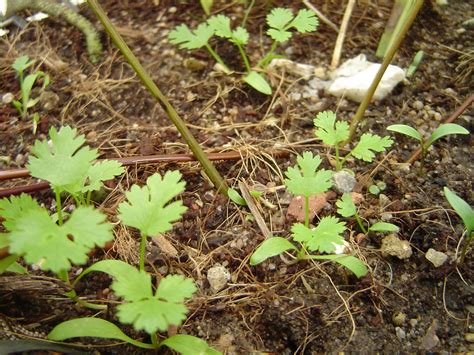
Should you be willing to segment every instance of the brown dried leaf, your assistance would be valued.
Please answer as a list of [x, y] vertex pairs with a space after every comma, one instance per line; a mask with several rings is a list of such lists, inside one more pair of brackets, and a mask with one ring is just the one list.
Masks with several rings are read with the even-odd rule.
[[176, 249], [163, 235], [159, 234], [159, 235], [153, 237], [152, 239], [155, 243], [160, 249], [165, 254], [170, 257], [177, 258], [178, 256], [178, 252]]

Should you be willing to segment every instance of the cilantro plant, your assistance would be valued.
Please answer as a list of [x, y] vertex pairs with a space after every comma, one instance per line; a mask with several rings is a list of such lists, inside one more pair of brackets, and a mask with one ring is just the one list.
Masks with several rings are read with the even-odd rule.
[[260, 60], [256, 66], [256, 71], [252, 67], [244, 46], [248, 43], [249, 35], [248, 31], [244, 27], [239, 26], [234, 29], [231, 28], [230, 18], [222, 14], [210, 17], [206, 22], [201, 24], [193, 31], [188, 28], [185, 24], [180, 25], [170, 32], [169, 37], [170, 42], [178, 45], [183, 49], [191, 49], [206, 48], [213, 57], [222, 67], [227, 73], [231, 72], [220, 56], [213, 50], [209, 42], [212, 36], [224, 38], [236, 45], [241, 56], [246, 69], [246, 73], [242, 80], [255, 89], [265, 94], [270, 95], [272, 91], [270, 86], [262, 75], [258, 73], [258, 69], [265, 68], [272, 59], [276, 57], [275, 52], [278, 45], [287, 41], [292, 37], [291, 28], [301, 33], [303, 33], [315, 31], [318, 25], [318, 21], [314, 13], [308, 10], [300, 10], [295, 17], [290, 9], [280, 8], [274, 8], [266, 19], [269, 27], [267, 34], [274, 40], [270, 50], [266, 56]]
[[367, 228], [364, 225], [357, 211], [357, 209], [352, 199], [350, 194], [345, 193], [336, 203], [338, 213], [345, 218], [354, 216], [360, 228], [364, 234], [371, 232], [398, 232], [399, 228], [395, 225], [391, 223], [383, 222], [377, 222]]
[[399, 124], [392, 125], [387, 127], [388, 130], [402, 134], [410, 137], [416, 139], [420, 143], [421, 153], [421, 167], [423, 167], [427, 154], [429, 147], [437, 140], [443, 137], [448, 135], [459, 134], [469, 134], [469, 131], [463, 127], [457, 124], [451, 123], [445, 123], [447, 124], [442, 124], [436, 129], [432, 133], [427, 140], [422, 136], [420, 132], [412, 127], [407, 125]]
[[144, 330], [150, 335], [151, 343], [144, 343], [130, 338], [111, 322], [96, 318], [82, 318], [70, 320], [57, 325], [48, 336], [53, 340], [62, 340], [70, 338], [87, 336], [123, 340], [141, 348], [154, 349], [166, 346], [183, 354], [219, 354], [215, 350], [209, 347], [205, 341], [188, 335], [176, 335], [159, 342], [157, 332], [166, 332], [170, 326], [179, 326], [186, 317], [187, 309], [183, 304], [184, 300], [192, 297], [196, 289], [193, 281], [180, 275], [169, 275], [161, 279], [155, 292], [151, 276], [144, 269], [146, 238], [170, 230], [173, 222], [179, 219], [186, 209], [180, 201], [168, 202], [184, 190], [185, 184], [181, 179], [181, 174], [176, 171], [166, 173], [163, 178], [157, 173], [148, 178], [146, 186], [140, 187], [134, 184], [126, 195], [127, 201], [119, 204], [119, 217], [124, 224], [139, 229], [141, 233], [140, 264], [138, 269], [124, 262], [116, 260], [106, 260], [97, 262], [87, 269], [75, 280], [74, 285], [83, 277], [89, 273], [95, 271], [107, 273], [114, 279], [111, 287], [117, 296], [123, 298], [124, 302], [117, 306], [117, 317], [121, 323], [130, 324], [138, 331]]
[[78, 205], [89, 205], [91, 197], [91, 193], [103, 187], [103, 182], [123, 173], [124, 169], [119, 162], [108, 160], [94, 163], [98, 156], [98, 149], [92, 149], [87, 146], [82, 147], [85, 142], [84, 135], [77, 135], [77, 130], [66, 126], [57, 131], [53, 126], [49, 132], [51, 142], [36, 141], [31, 151], [31, 155], [27, 167], [30, 172], [31, 176], [48, 181], [55, 193], [57, 210], [57, 215], [59, 226], [63, 223], [61, 200], [61, 194], [66, 193], [71, 195]]
[[142, 187], [135, 185], [126, 194], [127, 202], [122, 202], [119, 206], [119, 218], [124, 224], [138, 229], [141, 233], [140, 256], [140, 270], [143, 271], [145, 263], [145, 251], [147, 236], [154, 236], [160, 233], [164, 233], [172, 228], [172, 222], [179, 220], [186, 209], [181, 200], [176, 201], [169, 203], [169, 201], [185, 190], [185, 182], [181, 181], [181, 174], [177, 171], [166, 173], [163, 178], [159, 174], [155, 174], [148, 178], [146, 186]]
[[[30, 60], [28, 56], [24, 55], [16, 59], [12, 66], [12, 68], [16, 71], [20, 85], [21, 95], [21, 100], [13, 100], [13, 104], [20, 114], [23, 119], [28, 116], [28, 110], [37, 104], [40, 100], [40, 96], [34, 99], [30, 97], [33, 87], [38, 79], [43, 78], [43, 83], [40, 90], [42, 92], [49, 84], [49, 76], [41, 71], [34, 72], [25, 76], [25, 71], [35, 63], [35, 60]], [[32, 117], [33, 123], [33, 132], [36, 133], [37, 126], [39, 122], [40, 118], [38, 113], [34, 113]]]
[[363, 134], [355, 147], [342, 158], [340, 155], [340, 150], [349, 138], [349, 124], [344, 121], [336, 121], [336, 113], [329, 111], [325, 111], [318, 114], [314, 122], [316, 128], [315, 133], [316, 137], [322, 140], [324, 144], [334, 147], [335, 151], [336, 165], [336, 170], [341, 170], [347, 159], [352, 156], [357, 159], [368, 162], [372, 162], [375, 156], [375, 152], [383, 152], [392, 145], [393, 141], [388, 137], [382, 137], [368, 133]]
[[[346, 229], [345, 224], [332, 216], [323, 217], [315, 228], [311, 228], [309, 224], [309, 196], [325, 192], [331, 187], [332, 172], [323, 169], [318, 170], [321, 160], [319, 156], [315, 157], [309, 152], [305, 152], [302, 156], [298, 156], [297, 160], [298, 166], [287, 168], [285, 183], [289, 191], [296, 195], [301, 195], [305, 197], [305, 224], [297, 223], [292, 226], [292, 240], [299, 243], [299, 248], [285, 238], [281, 237], [273, 237], [266, 240], [255, 250], [250, 259], [250, 265], [256, 265], [271, 257], [290, 251], [295, 252], [294, 261], [297, 262], [303, 260], [328, 260], [336, 262], [351, 270], [358, 277], [362, 277], [368, 272], [366, 266], [355, 256], [334, 254], [337, 248], [344, 245], [344, 239], [342, 235]], [[327, 253], [329, 255], [312, 255], [311, 252]]]
[[472, 240], [474, 235], [474, 211], [472, 207], [468, 203], [458, 196], [448, 188], [444, 186], [444, 192], [445, 196], [449, 203], [454, 209], [461, 218], [464, 224], [466, 231], [466, 238], [462, 252], [461, 256], [460, 263], [463, 263], [468, 247]]

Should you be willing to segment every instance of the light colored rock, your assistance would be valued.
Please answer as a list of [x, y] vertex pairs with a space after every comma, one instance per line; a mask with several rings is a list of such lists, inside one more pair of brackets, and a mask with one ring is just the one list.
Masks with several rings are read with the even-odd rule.
[[396, 234], [390, 234], [382, 240], [381, 252], [383, 256], [394, 256], [402, 260], [407, 259], [412, 255], [412, 249], [409, 242], [405, 240], [400, 240]]
[[445, 263], [448, 258], [448, 256], [444, 253], [434, 250], [436, 249], [431, 248], [426, 252], [425, 256], [427, 260], [428, 260], [437, 268], [441, 266]]
[[474, 343], [474, 333], [466, 333], [464, 337], [467, 342]]
[[434, 348], [439, 344], [440, 340], [436, 333], [438, 326], [436, 319], [434, 319], [431, 324], [426, 333], [421, 339], [420, 347], [423, 349], [428, 351]]
[[406, 337], [406, 332], [400, 327], [396, 327], [395, 330], [397, 336], [400, 340], [404, 340]]
[[[365, 55], [362, 54], [345, 62], [337, 69], [330, 74], [333, 81], [328, 90], [332, 95], [340, 97], [343, 96], [357, 102], [361, 102], [369, 88], [381, 65], [377, 63], [368, 62]], [[394, 87], [405, 78], [405, 73], [403, 69], [393, 65], [389, 65], [382, 78], [374, 94], [373, 99], [380, 100], [393, 90]]]
[[289, 73], [294, 75], [299, 76], [307, 80], [316, 75], [320, 77], [324, 74], [324, 68], [317, 68], [311, 65], [303, 64], [294, 62], [290, 60], [286, 59], [276, 58], [278, 59], [273, 59], [270, 63], [268, 67], [271, 68], [281, 68]]
[[9, 104], [14, 100], [14, 96], [13, 94], [8, 92], [3, 95], [2, 96], [2, 103], [5, 104]]
[[224, 266], [220, 265], [215, 265], [208, 270], [207, 275], [207, 279], [210, 285], [211, 290], [216, 293], [223, 289], [227, 284], [230, 279], [230, 274], [228, 270]]
[[336, 188], [336, 189], [342, 193], [351, 193], [354, 188], [356, 184], [356, 180], [353, 174], [350, 173], [346, 171], [342, 170], [337, 172], [333, 174], [333, 181]]

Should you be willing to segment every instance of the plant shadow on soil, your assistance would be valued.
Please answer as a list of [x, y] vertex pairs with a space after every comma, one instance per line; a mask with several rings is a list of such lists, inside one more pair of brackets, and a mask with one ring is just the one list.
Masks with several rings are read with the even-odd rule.
[[[188, 184], [182, 197], [188, 209], [183, 218], [166, 237], [180, 253], [176, 259], [163, 254], [153, 242], [148, 245], [148, 269], [156, 275], [179, 272], [195, 279], [199, 292], [189, 304], [190, 317], [178, 331], [199, 336], [226, 353], [274, 352], [279, 354], [354, 351], [360, 352], [473, 351], [472, 345], [464, 340], [465, 333], [474, 332], [468, 318], [474, 307], [472, 252], [459, 268], [451, 261], [437, 269], [423, 256], [430, 247], [448, 254], [452, 260], [463, 228], [445, 200], [441, 189], [447, 185], [472, 205], [472, 136], [446, 138], [430, 149], [424, 174], [418, 175], [416, 166], [403, 164], [417, 148], [408, 138], [398, 136], [391, 152], [374, 164], [350, 165], [356, 172], [370, 174], [373, 180], [387, 183], [383, 199], [365, 191], [361, 209], [366, 220], [385, 218], [401, 227], [400, 237], [410, 241], [414, 254], [407, 260], [380, 256], [381, 235], [366, 237], [356, 247], [372, 272], [360, 281], [337, 266], [326, 263], [287, 266], [278, 257], [251, 268], [247, 258], [264, 239], [256, 223], [248, 219], [249, 212], [220, 197], [201, 174], [197, 163], [147, 165], [127, 168], [126, 176], [111, 183], [108, 196], [99, 203], [112, 219], [125, 190], [133, 183], [141, 184], [153, 173], [179, 168]], [[194, 28], [205, 17], [197, 2], [145, 1], [134, 2], [109, 0], [100, 2], [131, 48], [188, 124], [206, 151], [241, 150], [242, 160], [216, 163], [218, 169], [233, 187], [243, 178], [250, 186], [264, 186], [264, 198], [275, 207], [260, 206], [260, 212], [274, 235], [288, 235], [291, 224], [286, 215], [289, 198], [282, 187], [282, 173], [296, 162], [294, 153], [310, 150], [326, 159], [329, 151], [314, 140], [312, 121], [317, 113], [326, 109], [338, 111], [338, 118], [348, 120], [357, 109], [357, 104], [325, 94], [291, 101], [289, 93], [301, 91], [305, 82], [282, 73], [270, 74], [273, 87], [281, 86], [274, 98], [257, 94], [234, 78], [214, 73], [211, 59], [206, 52], [184, 52], [167, 43], [167, 32], [182, 22]], [[0, 93], [20, 91], [10, 64], [22, 54], [45, 59], [41, 67], [52, 77], [50, 101], [42, 100], [36, 108], [42, 118], [36, 137], [31, 134], [31, 122], [19, 120], [15, 109], [3, 104], [0, 115], [0, 166], [2, 170], [25, 166], [34, 139], [44, 139], [49, 127], [68, 123], [86, 135], [88, 144], [98, 148], [103, 157], [182, 153], [189, 153], [178, 133], [111, 43], [102, 36], [107, 52], [99, 66], [89, 64], [81, 33], [60, 21], [46, 20], [20, 31], [14, 29], [0, 41]], [[396, 123], [411, 124], [426, 132], [431, 131], [472, 93], [472, 28], [461, 26], [469, 17], [469, 3], [453, 0], [444, 8], [427, 1], [393, 63], [406, 68], [418, 50], [425, 50], [425, 57], [413, 79], [402, 84], [385, 100], [371, 104], [359, 131], [387, 135], [386, 126]], [[3, 319], [34, 332], [46, 333], [63, 320], [95, 314], [61, 298], [64, 286], [51, 280], [43, 272], [32, 271], [30, 276], [0, 275], [0, 310]], [[379, 0], [356, 5], [343, 49], [343, 58], [350, 58], [364, 51], [371, 59], [390, 12], [390, 1]], [[337, 35], [322, 24], [315, 34], [298, 35], [281, 49], [292, 61], [315, 65], [328, 64]], [[117, 228], [115, 245], [109, 251], [95, 251], [90, 262], [110, 257], [137, 262], [138, 238], [134, 231]], [[260, 39], [268, 2], [257, 2], [248, 19], [251, 57], [255, 62], [270, 44]], [[81, 282], [77, 292], [92, 299], [117, 302], [109, 288], [110, 278], [94, 273]], [[215, 295], [210, 291], [205, 272], [216, 263], [226, 266], [232, 276], [227, 288]], [[146, 352], [126, 345], [105, 346], [112, 342], [80, 338], [88, 353], [139, 353]], [[344, 10], [336, 0], [319, 4], [335, 23], [340, 23]], [[238, 2], [222, 11], [241, 20], [246, 9]], [[472, 131], [472, 107], [456, 121]], [[46, 191], [34, 195], [47, 206], [52, 206], [52, 194]], [[34, 182], [33, 179], [1, 182], [3, 187]], [[334, 201], [329, 201], [321, 215], [335, 213]], [[296, 7], [295, 2], [273, 1], [274, 6]], [[278, 148], [291, 153], [285, 158], [271, 155]], [[134, 338], [144, 337], [129, 327], [121, 328]], [[82, 12], [100, 28], [91, 11], [82, 7]], [[10, 339], [11, 329], [4, 325], [0, 337]], [[113, 309], [101, 316], [115, 322]], [[223, 59], [237, 56], [231, 47]], [[354, 235], [358, 234], [356, 225], [348, 225]], [[216, 0], [216, 9], [222, 8], [224, 2]]]

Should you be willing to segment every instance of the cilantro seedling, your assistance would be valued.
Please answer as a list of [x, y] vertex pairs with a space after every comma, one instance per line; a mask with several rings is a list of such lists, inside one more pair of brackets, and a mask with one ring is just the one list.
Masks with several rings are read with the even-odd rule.
[[[293, 251], [296, 253], [295, 262], [303, 260], [328, 260], [336, 262], [344, 266], [354, 273], [357, 277], [361, 277], [367, 274], [368, 270], [364, 263], [354, 256], [341, 254], [330, 254], [335, 252], [337, 247], [344, 246], [344, 239], [342, 235], [346, 229], [344, 222], [340, 222], [336, 217], [329, 216], [321, 218], [317, 227], [310, 228], [298, 222], [292, 226], [292, 238], [295, 242], [299, 242], [301, 247], [299, 248], [285, 238], [279, 237], [273, 237], [266, 240], [255, 250], [250, 259], [250, 264], [255, 265], [259, 264], [269, 258], [286, 252]], [[330, 253], [326, 255], [314, 255], [309, 253], [311, 252]]]
[[[13, 104], [20, 114], [23, 119], [28, 116], [28, 110], [34, 106], [39, 102], [41, 95], [34, 99], [30, 97], [33, 87], [38, 79], [43, 78], [43, 83], [40, 89], [41, 93], [49, 84], [49, 76], [41, 71], [34, 72], [25, 76], [25, 71], [35, 63], [35, 60], [30, 60], [28, 56], [24, 55], [16, 59], [12, 66], [12, 68], [16, 71], [20, 85], [21, 95], [21, 100], [13, 100]], [[34, 113], [32, 117], [33, 123], [33, 133], [36, 133], [37, 126], [40, 118], [38, 113]]]
[[192, 280], [180, 275], [169, 275], [161, 279], [155, 292], [151, 276], [143, 270], [139, 270], [124, 262], [116, 260], [104, 260], [94, 264], [83, 272], [80, 277], [94, 271], [104, 272], [110, 275], [114, 280], [111, 286], [116, 295], [122, 298], [124, 302], [117, 306], [117, 319], [124, 324], [132, 324], [135, 330], [139, 331], [143, 330], [151, 336], [151, 344], [138, 341], [131, 338], [124, 333], [114, 324], [105, 320], [94, 318], [80, 318], [67, 321], [56, 326], [48, 335], [49, 339], [58, 341], [78, 337], [96, 337], [122, 340], [136, 346], [148, 349], [155, 349], [166, 346], [183, 354], [220, 354], [215, 350], [210, 348], [205, 341], [189, 335], [176, 335], [159, 342], [157, 332], [166, 332], [170, 326], [179, 326], [186, 317], [189, 309], [182, 303], [196, 292], [196, 286]]
[[56, 202], [59, 225], [63, 222], [60, 194], [64, 192], [71, 194], [78, 205], [84, 204], [89, 205], [92, 191], [98, 190], [103, 186], [103, 182], [123, 173], [124, 169], [119, 162], [109, 160], [93, 163], [98, 156], [98, 149], [91, 149], [87, 146], [82, 147], [85, 142], [84, 135], [77, 135], [77, 130], [66, 126], [57, 131], [53, 126], [49, 132], [51, 142], [36, 141], [31, 151], [31, 155], [27, 167], [33, 177], [39, 178], [49, 182], [56, 195]]
[[377, 222], [367, 228], [364, 225], [358, 213], [355, 205], [350, 194], [345, 193], [336, 203], [338, 213], [345, 218], [354, 216], [360, 228], [364, 234], [366, 234], [372, 231], [375, 232], [398, 232], [399, 228], [395, 225], [391, 223], [383, 222]]
[[[320, 156], [315, 156], [310, 152], [304, 152], [302, 156], [297, 157], [297, 166], [288, 168], [285, 174], [285, 185], [290, 192], [296, 195], [305, 196], [305, 224], [297, 223], [292, 226], [292, 240], [300, 243], [300, 249], [283, 237], [273, 237], [266, 240], [255, 250], [250, 259], [250, 265], [256, 265], [271, 257], [290, 251], [296, 252], [295, 262], [312, 259], [317, 260], [329, 260], [334, 261], [346, 267], [359, 277], [367, 274], [367, 267], [358, 259], [349, 255], [330, 254], [335, 252], [337, 247], [344, 246], [344, 239], [342, 234], [346, 229], [344, 223], [331, 216], [322, 218], [316, 228], [310, 228], [309, 222], [309, 197], [325, 192], [332, 186], [332, 172], [324, 169], [318, 170], [321, 160]], [[330, 253], [327, 255], [313, 255], [309, 252]]]
[[103, 247], [105, 243], [113, 239], [112, 225], [108, 223], [104, 214], [90, 206], [81, 206], [75, 209], [64, 224], [60, 225], [56, 224], [47, 211], [28, 195], [24, 194], [19, 197], [0, 200], [0, 214], [5, 220], [3, 224], [7, 230], [7, 240], [10, 253], [24, 259], [28, 264], [36, 264], [43, 270], [49, 270], [55, 273], [64, 281], [69, 282], [67, 273], [73, 264], [81, 265], [87, 263], [89, 251], [96, 246]]
[[164, 233], [172, 228], [172, 222], [177, 221], [187, 209], [180, 200], [168, 203], [185, 189], [185, 182], [180, 180], [181, 176], [180, 171], [168, 172], [162, 178], [158, 173], [148, 177], [146, 186], [140, 187], [134, 184], [126, 194], [127, 202], [122, 202], [119, 206], [119, 219], [125, 224], [131, 227], [137, 228], [141, 233], [140, 256], [140, 270], [144, 271], [146, 240], [148, 236], [154, 236], [160, 233]]
[[311, 152], [304, 152], [302, 156], [297, 156], [297, 161], [298, 165], [294, 167], [289, 167], [285, 173], [286, 177], [285, 184], [288, 190], [295, 195], [300, 195], [305, 197], [305, 226], [309, 227], [309, 197], [325, 192], [332, 186], [331, 178], [332, 176], [332, 172], [324, 169], [318, 170], [318, 168], [321, 163], [321, 158], [318, 156], [315, 157]]
[[387, 127], [388, 130], [395, 132], [400, 133], [415, 139], [420, 143], [421, 153], [421, 164], [420, 169], [423, 168], [429, 147], [437, 140], [443, 137], [448, 135], [461, 134], [469, 134], [469, 131], [463, 127], [457, 124], [451, 123], [445, 123], [447, 124], [442, 124], [436, 129], [431, 134], [428, 139], [425, 139], [420, 132], [412, 127], [407, 125], [399, 124], [392, 125]]
[[331, 146], [335, 149], [336, 166], [336, 170], [341, 170], [346, 160], [351, 156], [367, 162], [372, 162], [375, 156], [375, 152], [383, 152], [392, 145], [393, 141], [388, 137], [382, 137], [368, 133], [363, 134], [355, 147], [341, 159], [340, 154], [340, 149], [347, 140], [348, 140], [350, 131], [348, 123], [343, 121], [336, 121], [336, 113], [329, 111], [325, 111], [318, 114], [314, 122], [316, 128], [315, 133], [316, 137], [322, 140], [324, 144]]
[[[224, 15], [221, 14], [210, 17], [207, 22], [199, 25], [196, 30], [192, 31], [185, 25], [183, 24], [171, 31], [168, 37], [171, 43], [180, 45], [180, 48], [187, 49], [196, 49], [205, 47], [214, 58], [224, 69], [228, 74], [230, 71], [221, 58], [210, 46], [209, 41], [213, 35], [226, 39], [237, 46], [247, 72], [243, 77], [243, 81], [258, 91], [268, 95], [272, 94], [272, 89], [264, 77], [256, 70], [252, 69], [250, 61], [244, 47], [248, 43], [249, 35], [247, 30], [241, 25], [232, 30], [230, 18]], [[274, 41], [268, 54], [258, 63], [256, 67], [261, 68], [265, 68], [272, 59], [277, 57], [274, 53], [278, 44], [288, 41], [292, 36], [291, 28], [301, 33], [315, 31], [318, 25], [318, 21], [314, 13], [308, 10], [300, 10], [295, 17], [290, 9], [280, 8], [275, 8], [267, 17], [267, 23], [270, 28], [267, 33]]]
[[463, 263], [468, 247], [474, 235], [474, 211], [472, 207], [468, 203], [458, 196], [448, 188], [444, 186], [444, 192], [445, 196], [449, 203], [454, 209], [461, 218], [464, 224], [466, 231], [466, 240], [465, 240], [461, 256], [460, 263]]

